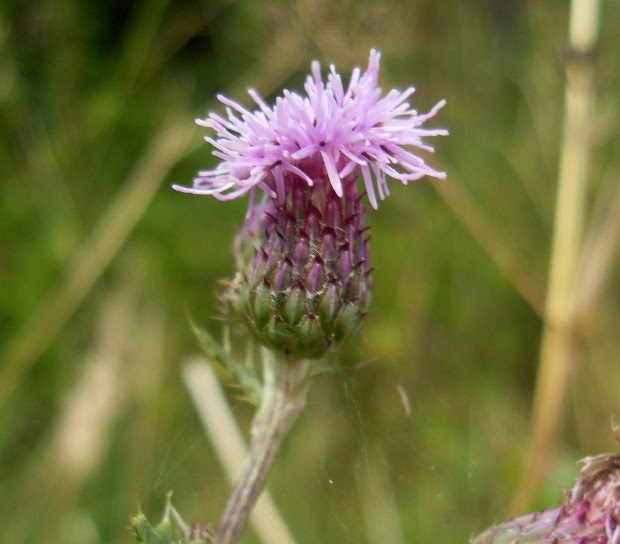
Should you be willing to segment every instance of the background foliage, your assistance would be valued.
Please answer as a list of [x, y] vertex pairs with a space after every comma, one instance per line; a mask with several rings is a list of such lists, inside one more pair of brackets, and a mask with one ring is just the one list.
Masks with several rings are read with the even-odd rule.
[[[215, 285], [233, 269], [229, 243], [246, 210], [244, 201], [226, 203], [174, 193], [171, 182], [188, 183], [197, 170], [215, 163], [191, 122], [217, 106], [213, 98], [220, 91], [249, 105], [244, 89], [251, 85], [270, 99], [284, 86], [299, 89], [312, 58], [335, 63], [343, 72], [365, 63], [371, 46], [383, 51], [382, 87], [418, 85], [414, 103], [423, 112], [443, 96], [449, 103], [433, 124], [450, 128], [451, 137], [437, 141], [433, 165], [448, 170], [448, 181], [392, 186], [394, 195], [368, 216], [373, 229], [374, 303], [363, 332], [340, 353], [347, 369], [318, 381], [271, 477], [270, 488], [299, 543], [388, 542], [465, 543], [471, 534], [506, 516], [530, 433], [530, 406], [536, 369], [553, 215], [564, 78], [561, 55], [567, 28], [566, 2], [519, 2], [514, 0], [358, 1], [149, 0], [142, 2], [58, 0], [0, 4], [0, 456], [0, 525], [4, 543], [73, 542], [82, 544], [131, 542], [127, 519], [138, 503], [157, 518], [169, 488], [175, 488], [175, 505], [189, 519], [217, 521], [229, 489], [178, 375], [182, 359], [196, 350], [186, 315], [220, 335]], [[615, 447], [609, 429], [609, 414], [618, 413], [620, 288], [615, 257], [601, 296], [579, 327], [582, 349], [574, 373], [558, 453], [533, 506], [554, 502], [572, 481], [577, 458]], [[619, 181], [620, 10], [615, 2], [605, 2], [602, 21], [588, 227], [595, 228]], [[245, 429], [252, 412], [232, 394], [232, 405]]]

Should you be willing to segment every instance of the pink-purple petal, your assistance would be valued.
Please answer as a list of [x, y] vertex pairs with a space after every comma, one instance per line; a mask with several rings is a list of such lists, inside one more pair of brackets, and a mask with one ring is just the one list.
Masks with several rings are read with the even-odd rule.
[[445, 104], [444, 99], [420, 116], [406, 101], [415, 92], [412, 86], [403, 91], [391, 90], [383, 96], [377, 84], [381, 54], [374, 49], [370, 52], [367, 70], [353, 69], [346, 91], [341, 76], [331, 64], [325, 81], [322, 75], [320, 64], [316, 61], [311, 64], [311, 74], [304, 83], [305, 96], [286, 90], [270, 107], [254, 89], [247, 90], [258, 109], [252, 112], [232, 99], [219, 95], [218, 99], [225, 105], [226, 117], [212, 112], [207, 119], [197, 119], [196, 123], [214, 131], [216, 136], [204, 138], [214, 147], [213, 154], [222, 162], [214, 169], [201, 172], [192, 189], [174, 185], [176, 190], [198, 194], [212, 194], [223, 201], [240, 196], [258, 187], [272, 196], [284, 197], [291, 176], [302, 178], [309, 187], [328, 182], [339, 197], [343, 195], [343, 180], [362, 176], [371, 206], [377, 207], [375, 188], [381, 200], [388, 194], [387, 176], [405, 182], [425, 176], [444, 178], [445, 174], [428, 166], [411, 149], [432, 150], [421, 138], [448, 134], [446, 130], [420, 128], [423, 123], [434, 116]]
[[333, 189], [338, 196], [341, 197], [343, 193], [342, 182], [338, 174], [333, 158], [329, 154], [324, 151], [320, 151], [321, 155], [323, 159], [328, 176]]

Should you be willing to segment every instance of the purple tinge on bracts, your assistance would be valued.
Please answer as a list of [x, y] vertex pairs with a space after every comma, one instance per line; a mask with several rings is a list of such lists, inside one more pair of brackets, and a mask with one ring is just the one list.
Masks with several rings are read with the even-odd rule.
[[554, 508], [521, 516], [493, 526], [471, 540], [471, 544], [620, 544], [620, 454], [605, 454], [584, 459], [580, 474], [573, 488], [566, 496], [562, 504]]

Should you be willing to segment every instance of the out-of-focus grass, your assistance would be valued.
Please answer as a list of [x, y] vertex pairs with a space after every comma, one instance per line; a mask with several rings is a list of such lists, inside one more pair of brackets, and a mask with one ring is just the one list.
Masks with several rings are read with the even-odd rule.
[[[392, 183], [394, 195], [368, 216], [373, 229], [374, 302], [364, 330], [340, 355], [344, 363], [361, 368], [318, 380], [274, 471], [270, 487], [299, 543], [361, 542], [396, 529], [406, 542], [460, 542], [506, 513], [530, 435], [529, 414], [541, 325], [533, 300], [544, 294], [554, 202], [563, 83], [561, 49], [565, 39], [566, 13], [563, 1], [526, 4], [511, 1], [423, 2], [181, 2], [101, 3], [59, 0], [35, 3], [5, 2], [0, 8], [0, 217], [0, 353], [7, 354], [16, 339], [32, 330], [32, 343], [55, 327], [59, 329], [20, 370], [0, 412], [0, 530], [5, 542], [129, 542], [128, 517], [139, 500], [146, 512], [158, 515], [169, 487], [175, 489], [175, 504], [188, 519], [217, 520], [228, 494], [227, 486], [179, 378], [179, 361], [195, 348], [185, 312], [218, 335], [216, 281], [231, 272], [230, 241], [246, 205], [177, 194], [167, 188], [171, 182], [189, 182], [195, 171], [215, 161], [197, 136], [176, 163], [147, 207], [132, 220], [127, 238], [95, 272], [94, 284], [57, 320], [28, 328], [62, 287], [69, 266], [118, 196], [171, 111], [188, 123], [214, 105], [213, 98], [220, 90], [244, 101], [244, 89], [251, 84], [269, 98], [282, 86], [299, 87], [312, 57], [343, 68], [364, 63], [371, 46], [383, 51], [382, 87], [418, 85], [414, 103], [422, 111], [444, 96], [449, 104], [434, 123], [451, 128], [451, 137], [436, 142], [435, 166], [445, 166], [450, 178], [441, 185], [458, 184], [457, 199], [446, 199], [427, 180], [405, 188]], [[619, 300], [617, 258], [610, 259], [610, 279], [580, 329], [585, 349], [579, 355], [558, 456], [536, 500], [540, 506], [569, 483], [575, 458], [613, 447], [608, 416], [617, 412]], [[620, 24], [620, 11], [608, 2], [602, 17], [594, 159], [589, 199], [601, 217], [620, 180], [619, 144], [620, 48], [614, 31]], [[372, 506], [388, 505], [401, 527], [383, 527]], [[93, 461], [85, 465], [67, 453], [71, 444]], [[251, 411], [232, 398], [242, 424], [247, 424]], [[532, 288], [531, 302], [520, 294], [519, 280]], [[412, 412], [405, 411], [398, 388], [407, 392]], [[0, 361], [0, 380], [12, 363]], [[112, 396], [105, 397], [105, 384], [114, 384]], [[128, 329], [116, 333], [111, 319]]]

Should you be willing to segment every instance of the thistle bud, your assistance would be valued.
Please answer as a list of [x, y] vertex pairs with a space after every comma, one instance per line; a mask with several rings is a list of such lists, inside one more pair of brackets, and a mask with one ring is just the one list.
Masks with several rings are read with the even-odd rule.
[[518, 517], [509, 521], [493, 526], [471, 541], [472, 544], [620, 544], [620, 455], [615, 453], [586, 458], [583, 462], [584, 466], [574, 486], [560, 506]]
[[237, 236], [235, 255], [239, 271], [232, 281], [225, 283], [222, 297], [229, 315], [244, 322], [255, 338], [264, 345], [290, 359], [319, 358], [333, 345], [342, 341], [358, 327], [370, 304], [371, 277], [368, 259], [368, 239], [365, 224], [365, 211], [353, 179], [344, 180], [342, 197], [337, 196], [328, 182], [320, 182], [311, 189], [301, 180], [289, 179], [284, 199], [270, 199], [254, 208]]

